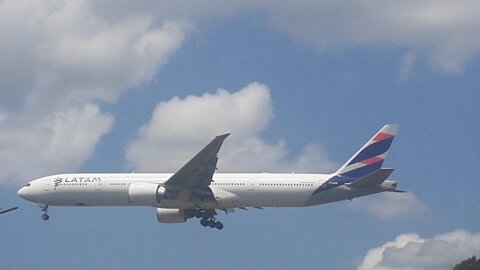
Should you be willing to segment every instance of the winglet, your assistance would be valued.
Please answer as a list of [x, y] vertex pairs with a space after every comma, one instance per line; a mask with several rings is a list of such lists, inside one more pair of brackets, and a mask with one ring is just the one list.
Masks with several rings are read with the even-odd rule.
[[222, 141], [222, 142], [232, 133], [224, 133], [226, 134], [219, 135], [214, 138], [217, 139], [218, 139]]

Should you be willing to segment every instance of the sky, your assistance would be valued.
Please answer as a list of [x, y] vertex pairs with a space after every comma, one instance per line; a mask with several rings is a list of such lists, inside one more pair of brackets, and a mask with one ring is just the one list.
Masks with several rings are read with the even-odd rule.
[[[0, 268], [5, 269], [189, 269], [203, 267], [211, 269], [298, 269], [421, 270], [446, 269], [472, 255], [480, 256], [480, 226], [477, 170], [480, 159], [480, 149], [477, 139], [480, 129], [480, 4], [474, 1], [220, 1], [17, 1], [1, 0], [0, 9], [0, 207], [20, 206], [18, 210], [0, 216]], [[386, 123], [401, 126], [384, 165], [396, 169], [392, 176], [407, 193], [377, 195], [308, 208], [276, 208], [240, 210], [219, 217], [226, 227], [221, 231], [206, 229], [195, 220], [176, 225], [156, 223], [155, 209], [144, 207], [50, 207], [50, 221], [42, 221], [39, 207], [16, 196], [16, 191], [30, 180], [50, 174], [73, 172], [175, 172], [217, 134], [232, 132], [219, 153], [218, 172], [271, 172], [328, 173], [334, 171]]]

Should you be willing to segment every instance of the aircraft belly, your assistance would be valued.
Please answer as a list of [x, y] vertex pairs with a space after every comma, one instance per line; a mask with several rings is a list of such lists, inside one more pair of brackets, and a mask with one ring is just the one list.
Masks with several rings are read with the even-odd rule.
[[63, 188], [59, 188], [59, 189], [51, 191], [49, 191], [46, 195], [47, 200], [48, 201], [44, 202], [50, 205], [67, 206], [75, 205], [78, 197], [78, 192], [72, 189]]
[[335, 188], [325, 191], [320, 192], [313, 195], [308, 199], [306, 205], [309, 206], [330, 203], [338, 201], [347, 200], [351, 200], [355, 198], [364, 196], [376, 193], [383, 191], [376, 186], [371, 188], [352, 188], [345, 186], [340, 186]]
[[58, 190], [51, 191], [51, 196], [49, 196], [49, 200], [46, 204], [57, 206], [124, 206], [129, 205], [128, 198], [128, 194], [126, 190], [113, 190], [104, 191], [106, 190], [89, 189], [78, 191], [73, 189], [65, 190], [58, 189]]
[[239, 205], [247, 207], [298, 207], [305, 206], [305, 203], [311, 193], [310, 191], [306, 192], [297, 192], [293, 193], [288, 191], [273, 191], [271, 190], [267, 191], [255, 190], [257, 191], [241, 193], [237, 194], [239, 197]]
[[158, 205], [158, 207], [163, 208], [174, 208], [185, 209], [194, 208], [194, 205], [190, 202], [188, 201], [178, 200], [164, 199], [166, 200], [162, 200]]
[[98, 194], [91, 203], [93, 203], [97, 202], [101, 205], [109, 206], [124, 205], [130, 205], [130, 203], [128, 197], [128, 189], [118, 189], [120, 190], [116, 190], [107, 192], [101, 192], [101, 198], [98, 198]]

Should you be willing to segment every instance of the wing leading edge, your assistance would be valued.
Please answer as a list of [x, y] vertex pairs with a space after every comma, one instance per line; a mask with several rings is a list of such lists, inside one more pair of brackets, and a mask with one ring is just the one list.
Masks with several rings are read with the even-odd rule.
[[231, 133], [229, 133], [217, 136], [180, 169], [166, 181], [165, 186], [166, 189], [175, 190], [210, 190], [209, 185], [211, 184], [213, 175], [216, 169], [216, 166], [218, 159], [217, 155], [224, 141]]

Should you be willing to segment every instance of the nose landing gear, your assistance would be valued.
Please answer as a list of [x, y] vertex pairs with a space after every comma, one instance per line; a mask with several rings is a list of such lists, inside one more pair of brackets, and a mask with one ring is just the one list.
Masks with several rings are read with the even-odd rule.
[[43, 214], [42, 215], [42, 219], [46, 221], [49, 220], [48, 209], [48, 205], [43, 205], [45, 206], [41, 206], [41, 211], [45, 213]]

